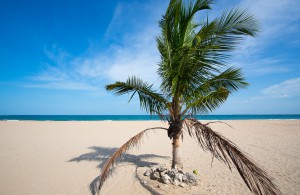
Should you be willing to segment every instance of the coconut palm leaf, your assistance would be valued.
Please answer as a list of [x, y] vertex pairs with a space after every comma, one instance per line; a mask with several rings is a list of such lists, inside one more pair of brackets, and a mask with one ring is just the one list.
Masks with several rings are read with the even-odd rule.
[[163, 110], [167, 108], [167, 102], [165, 98], [160, 94], [156, 92], [152, 89], [152, 85], [149, 84], [136, 77], [132, 77], [128, 78], [126, 82], [117, 82], [113, 84], [107, 85], [106, 86], [106, 90], [111, 91], [112, 91], [117, 95], [121, 95], [129, 93], [133, 93], [132, 94], [129, 100], [130, 101], [136, 93], [137, 94], [138, 94], [140, 101], [141, 108], [144, 108], [145, 110], [150, 112], [150, 114], [156, 113], [157, 114], [161, 113]]
[[[257, 22], [255, 18], [246, 10], [244, 10], [237, 8], [235, 8], [224, 12], [219, 20], [218, 25], [218, 32], [221, 34], [232, 34], [236, 36], [239, 35], [246, 35], [255, 36], [258, 30], [257, 29]], [[235, 38], [237, 37], [231, 37], [233, 38], [231, 39]]]
[[[227, 98], [229, 94], [241, 88], [244, 88], [249, 84], [245, 82], [240, 69], [229, 68], [218, 75], [212, 75], [211, 78], [203, 79], [202, 84], [196, 88], [190, 88], [188, 92], [186, 92], [183, 96], [186, 101], [186, 109], [182, 113], [182, 115], [186, 114], [190, 109], [192, 114], [201, 113], [207, 113], [212, 111], [222, 104]], [[190, 86], [193, 87], [195, 86]]]
[[98, 191], [99, 193], [104, 183], [110, 174], [111, 174], [112, 168], [116, 163], [116, 162], [122, 155], [123, 154], [132, 148], [139, 145], [141, 143], [142, 139], [146, 135], [148, 131], [157, 129], [168, 130], [167, 128], [159, 127], [155, 127], [153, 128], [149, 128], [142, 131], [136, 135], [131, 138], [117, 150], [115, 152], [107, 161], [101, 171], [100, 175], [100, 179], [98, 189]]
[[[210, 77], [214, 72], [218, 72], [219, 66], [226, 66], [226, 61], [229, 56], [224, 52], [231, 51], [240, 41], [246, 35], [255, 36], [257, 30], [257, 26], [254, 17], [244, 10], [234, 9], [228, 12], [224, 12], [220, 18], [203, 24], [193, 22], [193, 17], [196, 12], [191, 11], [194, 4], [190, 2], [188, 6], [178, 3], [182, 1], [174, 1], [164, 17], [160, 22], [160, 26], [162, 30], [162, 34], [157, 38], [158, 48], [161, 54], [162, 60], [159, 67], [158, 72], [162, 80], [161, 88], [163, 92], [168, 92], [170, 96], [178, 96], [178, 94], [184, 94], [189, 97], [188, 91], [191, 91], [193, 86], [199, 86], [204, 78]], [[201, 27], [198, 33], [194, 32], [199, 25]], [[206, 1], [205, 7], [210, 5], [211, 1]], [[181, 5], [181, 9], [177, 8]], [[195, 11], [198, 9], [194, 7]]]
[[241, 69], [232, 67], [230, 67], [218, 75], [214, 75], [210, 77], [210, 78], [206, 80], [196, 89], [194, 90], [201, 91], [206, 91], [211, 88], [213, 89], [217, 89], [221, 87], [223, 87], [225, 88], [231, 93], [240, 89], [247, 87], [249, 85], [246, 81], [245, 83], [245, 79], [241, 71]]
[[183, 80], [182, 74], [178, 73], [189, 72], [189, 73], [193, 72], [183, 67], [188, 66], [187, 60], [190, 60], [187, 58], [189, 51], [189, 47], [194, 39], [195, 34], [194, 31], [200, 24], [193, 22], [194, 15], [199, 11], [205, 9], [210, 9], [211, 0], [202, 0], [183, 2], [180, 0], [172, 0], [168, 8], [166, 13], [160, 21], [159, 25], [161, 29], [161, 35], [157, 38], [157, 42], [158, 48], [160, 52], [162, 60], [159, 67], [158, 72], [162, 80], [161, 87], [163, 91], [171, 96], [171, 94], [179, 94], [179, 91], [182, 91], [182, 86], [187, 86], [186, 83], [182, 84]]
[[210, 22], [206, 21], [195, 37], [195, 42], [194, 47], [198, 48], [203, 55], [204, 53], [213, 54], [216, 52], [226, 52], [230, 51], [235, 48], [238, 43], [242, 40], [245, 35], [251, 36], [255, 36], [258, 31], [257, 24], [258, 26], [256, 19], [250, 14], [246, 10], [242, 10], [238, 8], [223, 12], [222, 16]]
[[[213, 90], [216, 90], [220, 88], [225, 88], [231, 93], [240, 89], [245, 88], [249, 85], [245, 80], [245, 79], [240, 69], [231, 67], [218, 74], [214, 74], [214, 73], [207, 74], [207, 76], [208, 77], [201, 79], [199, 85], [194, 86], [193, 91], [194, 95], [196, 96], [200, 95], [197, 93], [203, 94], [204, 92], [204, 94]], [[194, 98], [193, 94], [189, 94], [193, 96]]]
[[190, 110], [192, 114], [201, 113], [207, 113], [214, 110], [215, 109], [221, 105], [227, 99], [229, 92], [227, 89], [222, 87], [203, 96], [203, 95], [198, 97], [196, 100], [191, 103], [187, 104], [186, 109], [182, 114], [183, 115]]
[[193, 50], [190, 50], [194, 53], [190, 56], [193, 56], [195, 60], [194, 64], [199, 64], [198, 66], [204, 63], [207, 63], [216, 68], [222, 67], [227, 65], [227, 61], [230, 56], [229, 52], [236, 48], [236, 47], [241, 41], [246, 36], [255, 36], [258, 30], [258, 25], [253, 15], [249, 14], [246, 10], [236, 9], [232, 9], [232, 10], [224, 12], [221, 17], [209, 22], [208, 20], [202, 24], [198, 32], [195, 34], [192, 46]]
[[276, 195], [278, 194], [282, 194], [275, 184], [272, 181], [266, 172], [256, 164], [233, 143], [229, 140], [218, 133], [213, 131], [211, 128], [204, 124], [193, 118], [188, 118], [190, 119], [185, 119], [185, 126], [188, 131], [190, 136], [196, 139], [203, 150], [212, 152], [213, 156], [214, 157], [228, 165], [229, 169], [231, 169], [232, 162], [234, 164], [242, 178], [251, 192], [255, 194], [262, 195], [266, 194], [267, 195], [272, 194]]

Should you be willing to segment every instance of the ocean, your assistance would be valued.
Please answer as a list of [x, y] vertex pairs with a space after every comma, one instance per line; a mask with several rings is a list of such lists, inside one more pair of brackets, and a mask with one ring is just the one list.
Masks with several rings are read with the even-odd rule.
[[[156, 120], [160, 120], [158, 116], [154, 115], [155, 116], [147, 115], [0, 115], [0, 120], [22, 120], [45, 121], [109, 121], [107, 120], [116, 121], [139, 121]], [[196, 115], [197, 119], [202, 120], [293, 120], [300, 119], [300, 114], [286, 115], [282, 114], [268, 115], [254, 115], [249, 115]]]

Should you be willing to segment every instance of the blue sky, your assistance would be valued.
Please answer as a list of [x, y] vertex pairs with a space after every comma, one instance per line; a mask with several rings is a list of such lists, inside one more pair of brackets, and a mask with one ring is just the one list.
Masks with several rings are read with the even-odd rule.
[[[104, 86], [117, 80], [125, 80], [128, 76], [136, 75], [159, 87], [159, 80], [156, 74], [157, 64], [159, 56], [156, 46], [155, 37], [159, 32], [157, 22], [168, 6], [168, 1], [155, 0], [139, 1], [114, 0], [110, 1], [98, 0], [85, 1], [81, 0], [69, 1], [52, 0], [34, 1], [1, 0], [0, 5], [0, 111], [0, 115], [13, 114], [145, 114], [139, 108], [139, 103], [137, 99], [128, 104], [129, 96], [117, 97], [105, 91]], [[215, 2], [212, 10], [208, 12], [209, 19], [220, 16], [222, 11], [234, 7], [246, 8], [256, 15], [261, 26], [259, 35], [255, 38], [246, 38], [233, 54], [230, 64], [241, 67], [248, 81], [251, 85], [246, 89], [233, 94], [226, 103], [212, 114], [300, 114], [300, 0], [273, 1], [269, 0], [224, 0]]]

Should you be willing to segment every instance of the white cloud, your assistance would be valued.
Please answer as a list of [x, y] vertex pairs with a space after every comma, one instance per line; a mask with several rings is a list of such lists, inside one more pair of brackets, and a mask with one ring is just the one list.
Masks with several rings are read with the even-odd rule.
[[110, 64], [111, 64], [107, 72], [107, 76], [112, 80], [124, 80], [128, 78], [128, 76], [135, 75], [145, 79], [150, 82], [153, 82], [157, 80], [157, 73], [156, 75], [157, 64], [159, 60], [159, 54], [156, 47], [155, 35], [159, 34], [158, 33], [157, 28], [148, 28], [142, 33], [133, 36], [129, 38], [126, 44], [131, 44], [131, 46], [119, 48], [115, 50], [115, 54]]
[[[165, 9], [165, 5], [157, 8], [156, 4], [145, 4], [136, 2], [129, 4], [119, 4], [115, 9], [114, 14], [104, 36], [108, 40], [119, 40], [104, 49], [87, 48], [84, 55], [73, 57], [66, 52], [55, 45], [49, 50], [44, 51], [54, 64], [46, 66], [46, 69], [34, 77], [35, 86], [45, 87], [50, 86], [59, 88], [66, 88], [83, 89], [80, 87], [72, 87], [70, 84], [81, 83], [88, 89], [95, 85], [100, 86], [112, 81], [121, 80], [125, 80], [132, 75], [138, 76], [151, 83], [157, 83], [158, 79], [156, 72], [159, 55], [156, 46], [155, 36], [159, 33], [157, 22], [161, 15]], [[234, 54], [234, 65], [238, 65], [246, 68], [247, 73], [256, 76], [292, 71], [288, 66], [282, 67], [281, 65], [285, 60], [280, 57], [260, 57], [258, 54], [282, 33], [286, 35], [287, 31], [293, 32], [298, 28], [288, 28], [289, 25], [299, 18], [299, 14], [295, 13], [300, 9], [295, 5], [300, 4], [295, 0], [280, 1], [275, 3], [267, 0], [253, 1], [245, 0], [240, 2], [240, 7], [247, 8], [247, 7], [259, 17], [263, 28], [258, 38], [247, 38]], [[136, 10], [146, 10], [142, 22], [135, 17], [133, 17]], [[129, 29], [132, 25], [135, 29]], [[284, 27], [284, 31], [278, 30]]]
[[[86, 54], [74, 57], [70, 55], [65, 51], [56, 45], [52, 45], [51, 49], [45, 50], [45, 53], [52, 62], [51, 66], [48, 63], [43, 71], [32, 77], [34, 82], [26, 87], [54, 88], [59, 89], [86, 90], [95, 90], [94, 85], [101, 86], [105, 86], [104, 82], [122, 81], [126, 80], [129, 76], [135, 75], [151, 83], [155, 83], [158, 78], [156, 72], [159, 55], [156, 46], [155, 36], [158, 35], [159, 31], [157, 22], [161, 15], [162, 7], [157, 8], [154, 4], [147, 5], [135, 3], [129, 4], [119, 4], [115, 9], [114, 14], [104, 36], [108, 40], [114, 40], [118, 37], [118, 40], [111, 43], [108, 47], [103, 49], [87, 48]], [[138, 10], [146, 10], [147, 15], [143, 15], [143, 23], [137, 23], [136, 18], [132, 15]], [[121, 32], [121, 35], [114, 33], [114, 31]], [[127, 28], [134, 25], [133, 29]], [[132, 13], [127, 13], [131, 11]]]
[[272, 40], [277, 37], [281, 39], [288, 38], [281, 35], [291, 33], [297, 33], [300, 25], [298, 22], [300, 18], [300, 2], [297, 0], [292, 0], [276, 1], [276, 2], [269, 0], [259, 0], [255, 1], [251, 0], [242, 0], [241, 3], [241, 7], [244, 7], [248, 9], [257, 17], [261, 27], [261, 31], [259, 34], [260, 37], [259, 42], [262, 41], [261, 45], [268, 41]]
[[[259, 0], [255, 1], [251, 0], [242, 0], [240, 5], [248, 8], [257, 14], [259, 18], [266, 20], [272, 20], [270, 21], [279, 20], [286, 20], [286, 19], [290, 20], [294, 20], [296, 21], [299, 16], [299, 12], [298, 11], [300, 10], [299, 5], [300, 4], [298, 0], [292, 0], [276, 1], [276, 2], [269, 0]], [[294, 16], [291, 19], [290, 16]]]
[[275, 65], [273, 66], [266, 66], [266, 64], [262, 64], [264, 65], [263, 67], [259, 67], [252, 70], [250, 71], [252, 72], [256, 75], [258, 76], [262, 76], [270, 74], [279, 73], [283, 73], [292, 71], [288, 68], [283, 67]]
[[25, 84], [24, 87], [35, 88], [55, 89], [70, 90], [79, 90], [90, 91], [94, 91], [98, 90], [98, 88], [85, 81], [82, 79], [75, 79], [72, 75], [72, 71], [70, 72], [66, 71], [67, 69], [62, 70], [56, 67], [52, 66], [48, 66], [47, 70], [44, 71], [35, 76], [30, 77], [30, 79], [34, 82], [29, 84]]
[[255, 57], [257, 58], [249, 59], [240, 59], [242, 58], [237, 59], [233, 62], [232, 63], [233, 66], [244, 67], [242, 68], [246, 70], [247, 75], [256, 76], [262, 76], [274, 74], [285, 73], [291, 72], [293, 70], [288, 66], [282, 66], [282, 64], [286, 64], [285, 60], [281, 58], [277, 57], [260, 57], [262, 58]]
[[36, 84], [32, 84], [24, 85], [24, 87], [33, 88], [53, 89], [69, 90], [73, 90], [90, 91], [95, 91], [99, 90], [98, 88], [81, 82], [75, 82], [67, 81], [59, 82], [53, 81], [51, 82], [42, 83]]
[[78, 57], [73, 59], [70, 63], [73, 73], [73, 75], [78, 75], [84, 78], [99, 79], [105, 77], [106, 72], [108, 68], [109, 62], [110, 64], [110, 59], [106, 56], [100, 53], [97, 54], [92, 56]]
[[286, 98], [291, 97], [300, 96], [300, 77], [292, 79], [288, 80], [287, 80], [278, 84], [270, 86], [262, 90], [262, 93], [266, 96], [272, 97], [275, 98]]
[[123, 4], [118, 4], [115, 9], [114, 12], [114, 13], [109, 25], [108, 26], [104, 35], [105, 38], [109, 37], [113, 33], [119, 30], [119, 29], [122, 25], [124, 20], [120, 19], [122, 18], [122, 13], [124, 13], [125, 5]]
[[[276, 52], [279, 50], [285, 48], [287, 44], [294, 45], [300, 39], [299, 35], [300, 23], [299, 24], [300, 16], [300, 0], [286, 0], [282, 1], [260, 0], [255, 1], [251, 0], [243, 0], [239, 2], [239, 7], [248, 9], [257, 19], [260, 25], [259, 32], [256, 38], [247, 37], [233, 54], [233, 60], [239, 63], [242, 67], [245, 67], [246, 71], [253, 72], [257, 75], [265, 75], [264, 71], [268, 74], [274, 73], [287, 72], [291, 69], [292, 65], [287, 64], [286, 62], [289, 58], [288, 53], [282, 52]], [[281, 68], [284, 62], [285, 68]], [[269, 52], [275, 51], [272, 55]], [[279, 57], [279, 61], [275, 62]]]
[[40, 73], [36, 76], [31, 77], [31, 79], [38, 81], [44, 81], [42, 82], [51, 81], [62, 81], [67, 78], [67, 74], [61, 71], [57, 68], [53, 66], [48, 66], [47, 71], [43, 72]]
[[112, 45], [107, 51], [103, 52], [98, 52], [90, 56], [84, 56], [75, 58], [70, 62], [68, 63], [72, 65], [73, 76], [74, 75], [81, 77], [99, 80], [100, 79], [104, 79], [112, 81], [124, 81], [130, 76], [134, 75], [142, 78], [147, 81], [151, 82], [155, 82], [157, 79], [156, 68], [157, 70], [157, 64], [159, 60], [159, 54], [156, 47], [155, 36], [158, 32], [157, 33], [157, 28], [148, 28], [144, 29], [142, 33], [136, 33], [125, 39], [123, 45], [119, 46]]

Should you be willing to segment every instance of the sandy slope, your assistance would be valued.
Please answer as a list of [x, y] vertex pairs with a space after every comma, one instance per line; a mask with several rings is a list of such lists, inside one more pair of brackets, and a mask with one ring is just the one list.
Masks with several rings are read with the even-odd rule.
[[[94, 122], [47, 122], [25, 121], [0, 121], [0, 194], [90, 194], [88, 186], [99, 174], [98, 166], [103, 166], [104, 161], [112, 154], [114, 150], [139, 131], [148, 127], [163, 126], [167, 125], [157, 121], [133, 122], [114, 122], [110, 121]], [[272, 121], [227, 121], [234, 129], [222, 124], [211, 124], [214, 129], [233, 141], [263, 167], [267, 170], [284, 194], [299, 194], [300, 190], [300, 120]], [[103, 187], [102, 194], [152, 194], [149, 190], [142, 186], [139, 179], [143, 179], [143, 166], [148, 166], [158, 163], [171, 164], [171, 141], [166, 137], [166, 132], [160, 130], [155, 133], [149, 133], [148, 137], [138, 149], [126, 154], [119, 164], [113, 177], [108, 180]], [[211, 154], [203, 152], [194, 141], [185, 136], [182, 151], [184, 159], [185, 171], [191, 171], [198, 168], [200, 176], [200, 186], [182, 189], [178, 194], [251, 194], [236, 171], [230, 172], [226, 166], [215, 159], [211, 168]], [[164, 194], [171, 194], [175, 191], [172, 186], [157, 188], [155, 183], [154, 189], [158, 192]]]

